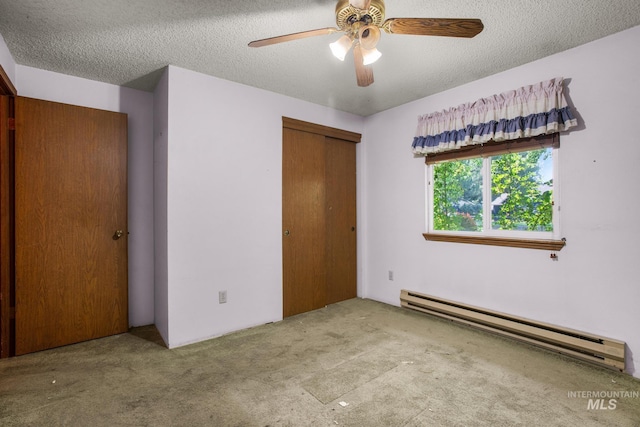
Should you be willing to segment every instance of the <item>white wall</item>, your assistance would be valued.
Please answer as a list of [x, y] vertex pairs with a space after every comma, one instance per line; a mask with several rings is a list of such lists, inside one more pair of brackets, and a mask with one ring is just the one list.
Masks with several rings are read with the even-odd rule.
[[154, 91], [154, 198], [154, 263], [155, 275], [154, 298], [155, 325], [165, 343], [169, 343], [169, 329], [168, 258], [167, 195], [168, 177], [167, 173], [168, 157], [168, 116], [169, 110], [168, 87], [168, 69], [165, 70]]
[[154, 284], [153, 247], [153, 94], [145, 92], [19, 65], [16, 65], [16, 79], [14, 83], [20, 96], [28, 97], [124, 113], [128, 114], [128, 133], [129, 139], [128, 162], [129, 256], [129, 323], [133, 326], [152, 324], [154, 320], [153, 288]]
[[[365, 230], [365, 284], [363, 296], [399, 306], [399, 292], [404, 288], [627, 341], [630, 352], [627, 361], [627, 370], [640, 378], [640, 311], [637, 306], [640, 299], [640, 246], [636, 243], [640, 232], [640, 198], [637, 186], [640, 181], [640, 140], [633, 128], [640, 116], [640, 57], [636, 54], [640, 39], [640, 26], [588, 44], [367, 118], [363, 146]], [[567, 240], [567, 246], [558, 253], [559, 261], [551, 261], [548, 251], [424, 241], [421, 234], [425, 229], [424, 161], [412, 157], [410, 146], [420, 115], [556, 77], [565, 76], [569, 99], [582, 124], [581, 129], [562, 135], [559, 165], [561, 177], [561, 233]], [[395, 281], [388, 281], [387, 270], [395, 270]]]
[[15, 70], [16, 64], [1, 34], [0, 35], [0, 64], [11, 81], [15, 87], [16, 81]]
[[[282, 116], [289, 117], [356, 132], [362, 132], [363, 118], [273, 93], [170, 66], [168, 85], [169, 112], [168, 117], [168, 166], [167, 170], [168, 260], [169, 346], [174, 347], [282, 318], [282, 191]], [[227, 290], [228, 300], [226, 304], [218, 304], [218, 291]]]

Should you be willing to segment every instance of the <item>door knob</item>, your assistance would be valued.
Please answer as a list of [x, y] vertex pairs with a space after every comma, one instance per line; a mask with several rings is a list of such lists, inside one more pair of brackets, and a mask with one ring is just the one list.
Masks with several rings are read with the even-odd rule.
[[117, 240], [122, 237], [124, 233], [123, 230], [116, 230], [113, 236], [113, 240]]
[[290, 231], [289, 230], [285, 230], [284, 233], [285, 236], [289, 236], [290, 235]]

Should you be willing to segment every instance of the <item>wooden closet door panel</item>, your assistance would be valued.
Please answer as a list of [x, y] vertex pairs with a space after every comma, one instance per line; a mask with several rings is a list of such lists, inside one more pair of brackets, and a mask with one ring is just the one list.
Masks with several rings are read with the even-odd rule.
[[287, 317], [326, 306], [325, 233], [324, 205], [325, 201], [324, 169], [325, 158], [324, 136], [285, 128], [283, 132], [283, 316]]
[[352, 142], [327, 137], [325, 143], [326, 154], [325, 158], [326, 206], [326, 261], [327, 283], [327, 305], [356, 297], [357, 293], [356, 204], [356, 145]]
[[[15, 186], [16, 280], [16, 355], [125, 332], [128, 328], [127, 250], [127, 117], [123, 114], [24, 98], [16, 98]], [[122, 230], [123, 236], [117, 240], [115, 230]]]
[[10, 100], [8, 96], [0, 95], [0, 358], [9, 357], [12, 344], [11, 309], [13, 305], [12, 284], [13, 245], [12, 232], [13, 226], [12, 222], [13, 214], [13, 149], [10, 132], [8, 128], [10, 113]]

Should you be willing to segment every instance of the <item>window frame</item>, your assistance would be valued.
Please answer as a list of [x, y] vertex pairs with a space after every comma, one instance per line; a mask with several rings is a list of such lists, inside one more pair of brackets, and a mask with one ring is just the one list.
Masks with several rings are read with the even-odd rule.
[[[560, 237], [560, 185], [558, 167], [560, 139], [558, 134], [552, 134], [529, 138], [467, 146], [456, 150], [430, 154], [425, 157], [425, 165], [426, 212], [425, 219], [427, 232], [422, 234], [426, 240], [514, 247], [559, 251], [565, 246], [566, 240]], [[483, 232], [433, 230], [433, 164], [453, 160], [460, 160], [479, 157], [483, 158], [483, 181], [490, 177], [491, 172], [487, 167], [490, 163], [487, 158], [507, 153], [528, 151], [552, 147], [553, 173], [554, 186], [553, 191], [553, 232], [545, 232], [504, 230], [493, 230], [489, 227], [483, 226]], [[484, 193], [484, 209], [483, 220], [485, 224], [490, 221], [486, 214], [487, 207], [486, 200], [490, 200], [491, 188], [485, 185], [483, 189]]]

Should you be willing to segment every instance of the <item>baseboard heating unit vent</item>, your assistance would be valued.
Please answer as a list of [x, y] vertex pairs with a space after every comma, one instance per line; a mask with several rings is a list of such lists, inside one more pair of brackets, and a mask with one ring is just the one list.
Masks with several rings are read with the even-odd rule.
[[625, 342], [620, 341], [544, 323], [472, 306], [410, 291], [402, 290], [400, 298], [402, 307], [411, 309], [468, 325], [509, 337], [604, 366], [624, 371], [625, 367]]

